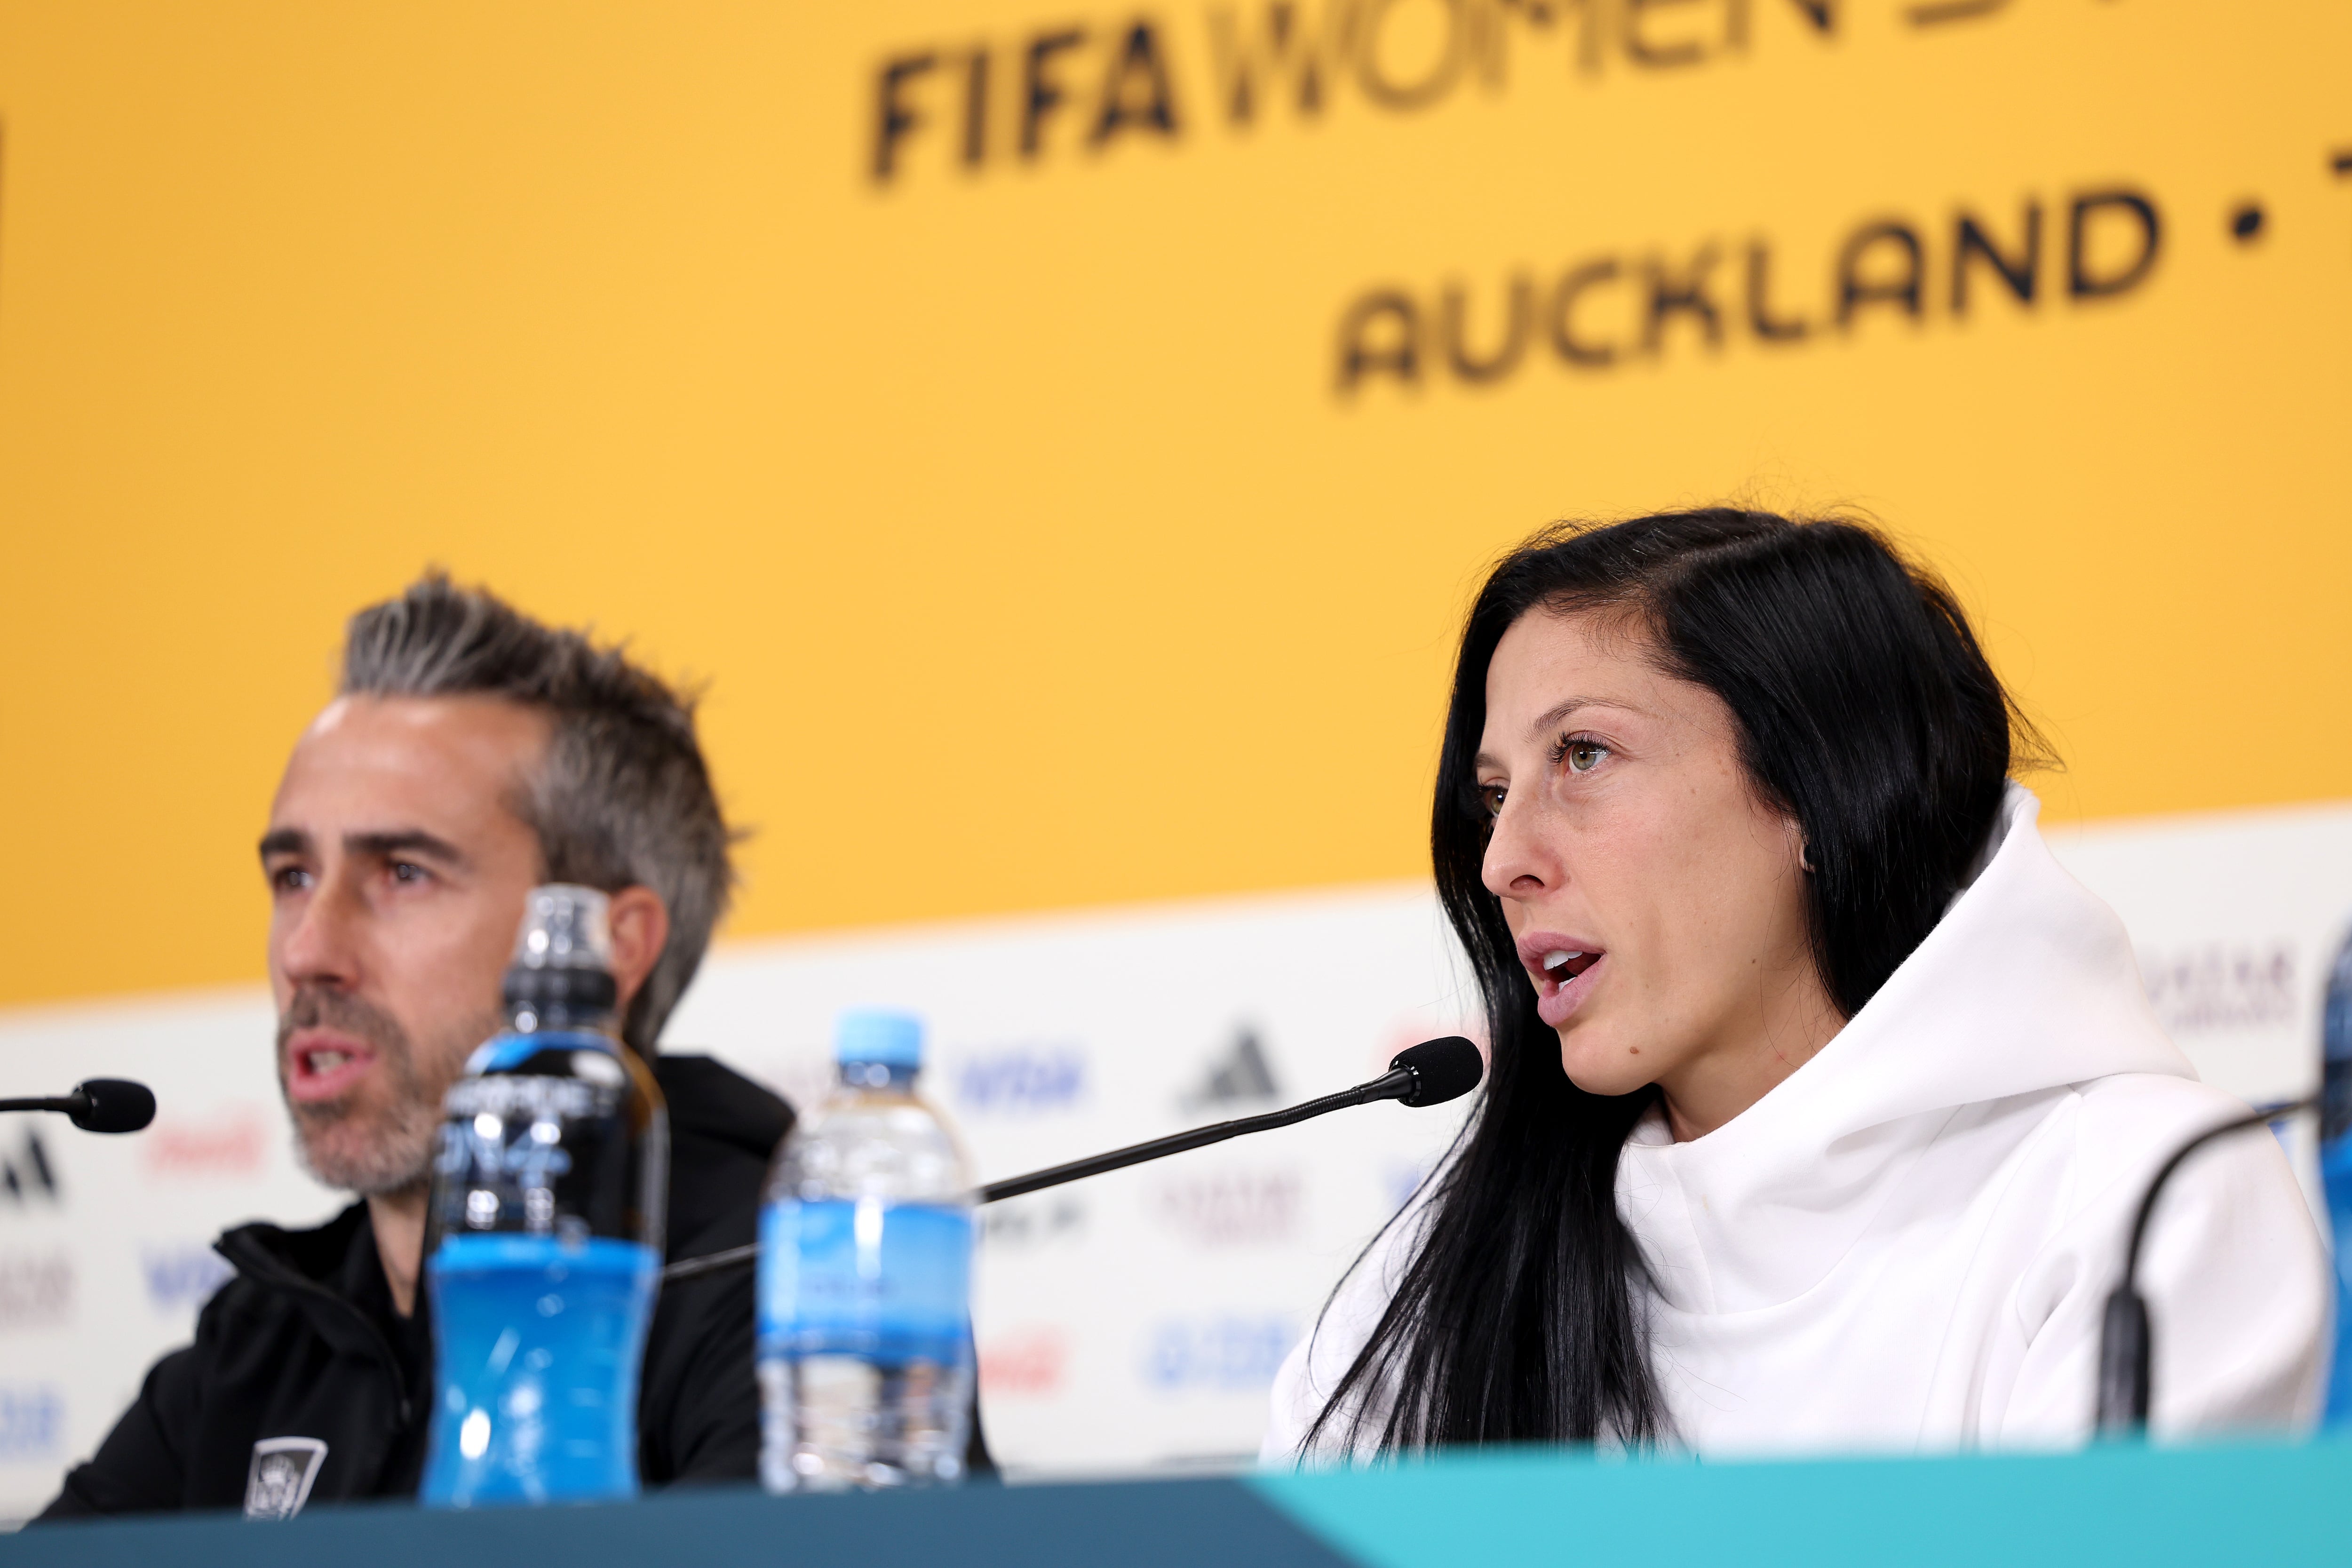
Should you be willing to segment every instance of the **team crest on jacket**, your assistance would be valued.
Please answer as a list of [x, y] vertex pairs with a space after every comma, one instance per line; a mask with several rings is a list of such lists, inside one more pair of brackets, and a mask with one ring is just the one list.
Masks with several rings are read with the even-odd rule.
[[250, 1520], [282, 1521], [293, 1518], [303, 1508], [326, 1456], [328, 1445], [322, 1440], [299, 1436], [261, 1439], [255, 1443], [243, 1512]]

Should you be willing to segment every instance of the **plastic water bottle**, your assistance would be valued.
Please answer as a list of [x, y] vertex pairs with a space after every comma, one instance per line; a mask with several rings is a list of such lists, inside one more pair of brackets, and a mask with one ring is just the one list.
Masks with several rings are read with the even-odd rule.
[[761, 1480], [771, 1492], [950, 1483], [961, 1479], [973, 1376], [969, 1301], [973, 1235], [970, 1167], [947, 1125], [913, 1092], [923, 1050], [920, 1021], [894, 1012], [850, 1012], [838, 1022], [839, 1089], [781, 1148], [768, 1185], [761, 1235], [758, 1369], [763, 1408]]
[[2325, 1417], [2328, 1426], [2352, 1424], [2352, 937], [2348, 937], [2331, 967], [2323, 1016], [2323, 1085], [2319, 1162], [2330, 1216], [2336, 1281], [2335, 1345]]
[[533, 889], [504, 991], [511, 1027], [478, 1048], [448, 1094], [429, 1203], [424, 1272], [435, 1337], [435, 1389], [421, 1500], [443, 1507], [624, 1498], [638, 1491], [636, 1410], [643, 1349], [659, 1278], [667, 1200], [667, 1125], [663, 1100], [648, 1069], [613, 1037], [614, 999], [605, 895], [592, 889], [553, 884]]

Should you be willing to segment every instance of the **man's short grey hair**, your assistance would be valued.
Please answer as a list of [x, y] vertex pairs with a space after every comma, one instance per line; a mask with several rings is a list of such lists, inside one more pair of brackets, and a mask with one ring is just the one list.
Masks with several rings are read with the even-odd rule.
[[544, 879], [613, 890], [643, 884], [662, 897], [670, 921], [667, 945], [623, 1019], [623, 1038], [644, 1057], [654, 1055], [663, 1025], [697, 970], [732, 891], [731, 834], [723, 817], [695, 731], [695, 694], [676, 689], [628, 660], [620, 647], [598, 648], [583, 633], [542, 626], [484, 589], [460, 588], [434, 570], [398, 597], [359, 611], [348, 624], [340, 690], [344, 694], [381, 697], [494, 696], [545, 711], [552, 724], [548, 755], [514, 805], [540, 839]]

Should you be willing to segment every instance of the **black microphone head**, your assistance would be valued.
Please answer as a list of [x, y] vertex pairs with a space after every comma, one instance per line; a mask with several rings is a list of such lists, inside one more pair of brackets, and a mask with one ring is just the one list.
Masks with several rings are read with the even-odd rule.
[[99, 1133], [128, 1133], [146, 1128], [153, 1119], [157, 1105], [152, 1092], [143, 1084], [125, 1079], [93, 1079], [78, 1085], [72, 1097], [83, 1102], [81, 1108], [68, 1112], [69, 1120], [79, 1128]]
[[1412, 1090], [1401, 1097], [1402, 1104], [1418, 1108], [1437, 1105], [1459, 1098], [1477, 1087], [1485, 1073], [1484, 1058], [1474, 1043], [1459, 1036], [1429, 1040], [1407, 1048], [1391, 1059], [1391, 1069], [1404, 1068], [1414, 1075]]

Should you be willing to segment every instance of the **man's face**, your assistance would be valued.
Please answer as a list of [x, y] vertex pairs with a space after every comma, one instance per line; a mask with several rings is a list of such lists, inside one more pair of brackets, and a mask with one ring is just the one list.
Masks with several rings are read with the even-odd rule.
[[501, 1026], [500, 985], [530, 888], [541, 878], [538, 839], [510, 805], [545, 755], [550, 728], [541, 713], [499, 698], [338, 699], [298, 741], [280, 784], [260, 852], [273, 902], [268, 957], [278, 1016], [278, 1070], [306, 1165], [326, 1184], [371, 1194], [411, 1189], [425, 1180], [444, 1094], [473, 1047]]

